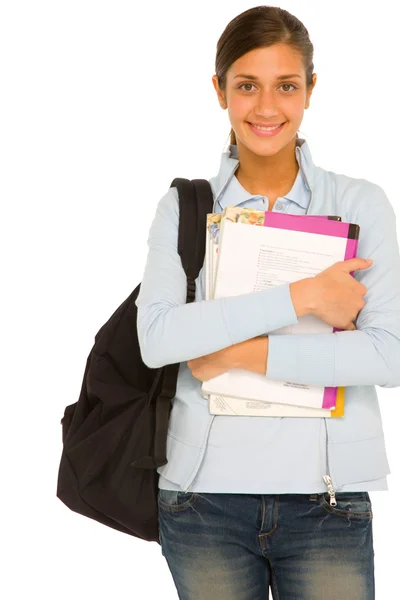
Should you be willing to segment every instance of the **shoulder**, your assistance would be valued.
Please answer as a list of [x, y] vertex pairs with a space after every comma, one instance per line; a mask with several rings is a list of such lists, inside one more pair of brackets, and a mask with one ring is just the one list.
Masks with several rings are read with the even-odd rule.
[[156, 212], [167, 217], [168, 216], [177, 220], [179, 220], [179, 201], [178, 192], [176, 187], [170, 187], [166, 193], [159, 200], [156, 208]]
[[158, 200], [148, 234], [148, 244], [158, 244], [161, 240], [161, 243], [167, 240], [175, 239], [178, 233], [179, 223], [179, 200], [177, 190], [176, 188], [169, 188], [167, 192]]
[[322, 188], [330, 187], [340, 210], [342, 210], [342, 216], [357, 221], [375, 221], [384, 218], [396, 218], [393, 207], [386, 193], [381, 185], [364, 178], [358, 178], [317, 167], [317, 180]]

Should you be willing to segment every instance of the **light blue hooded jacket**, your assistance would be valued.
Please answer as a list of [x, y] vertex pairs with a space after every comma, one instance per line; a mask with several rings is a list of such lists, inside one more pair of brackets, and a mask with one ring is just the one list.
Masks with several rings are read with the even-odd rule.
[[[390, 473], [378, 400], [375, 386], [387, 388], [400, 386], [400, 257], [395, 213], [383, 189], [374, 183], [326, 170], [314, 164], [307, 141], [297, 137], [295, 154], [300, 169], [291, 191], [275, 203], [273, 210], [292, 214], [339, 215], [345, 221], [360, 224], [358, 256], [375, 260], [371, 268], [355, 271], [355, 278], [366, 286], [365, 304], [355, 322], [357, 330], [322, 334], [296, 335], [273, 334], [275, 330], [298, 322], [288, 284], [250, 294], [205, 301], [205, 274], [203, 266], [196, 281], [196, 302], [186, 304], [186, 278], [177, 250], [179, 206], [176, 188], [171, 188], [159, 201], [148, 237], [148, 256], [136, 305], [138, 309], [137, 328], [142, 358], [147, 366], [154, 368], [180, 362], [176, 393], [170, 416], [167, 443], [167, 464], [158, 468], [160, 488], [187, 491], [273, 494], [330, 492], [334, 502], [334, 491], [362, 491], [387, 489], [386, 475]], [[345, 415], [342, 419], [223, 416], [209, 415], [208, 402], [201, 395], [201, 382], [192, 376], [186, 362], [263, 334], [270, 335], [266, 378], [322, 386], [345, 386]], [[250, 195], [241, 185], [234, 174], [239, 164], [237, 146], [231, 145], [222, 154], [219, 172], [210, 181], [214, 199], [213, 212], [220, 212], [227, 206], [239, 205], [260, 210], [268, 210], [267, 197]]]

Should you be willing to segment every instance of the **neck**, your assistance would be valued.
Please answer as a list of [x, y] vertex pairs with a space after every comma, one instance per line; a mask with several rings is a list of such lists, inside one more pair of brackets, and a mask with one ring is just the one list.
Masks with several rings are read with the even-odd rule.
[[254, 153], [246, 147], [238, 140], [237, 144], [238, 148], [238, 153], [239, 165], [236, 170], [235, 175], [243, 187], [250, 193], [254, 195], [264, 195], [273, 194], [282, 196], [289, 192], [293, 185], [299, 169], [295, 154], [296, 138], [276, 154], [272, 156], [261, 156]]

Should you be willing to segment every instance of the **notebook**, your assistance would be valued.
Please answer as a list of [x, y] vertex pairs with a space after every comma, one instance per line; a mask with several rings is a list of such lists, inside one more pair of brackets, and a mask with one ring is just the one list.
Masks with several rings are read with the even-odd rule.
[[[207, 277], [209, 284], [206, 288], [208, 296], [220, 297], [256, 291], [288, 281], [293, 281], [314, 275], [336, 262], [356, 256], [359, 233], [359, 226], [351, 223], [343, 223], [339, 217], [292, 215], [229, 207], [219, 215], [208, 215], [206, 252], [208, 252], [207, 268], [211, 270], [212, 277]], [[222, 409], [220, 398], [226, 396], [233, 411], [238, 407], [233, 405], [232, 398], [261, 402], [290, 404], [294, 406], [322, 410], [335, 408], [338, 388], [325, 388], [294, 384], [290, 382], [274, 382], [265, 376], [242, 370], [235, 369], [203, 383], [202, 390], [204, 397], [210, 396], [211, 409], [227, 410], [227, 404]], [[333, 332], [338, 331], [310, 314], [300, 318], [298, 324], [271, 332], [288, 334], [305, 333]], [[263, 229], [247, 228], [245, 224], [261, 225]], [[256, 409], [253, 403], [252, 408], [259, 414], [262, 406]], [[212, 281], [215, 277], [215, 287], [213, 292]], [[215, 256], [219, 259], [215, 268]]]

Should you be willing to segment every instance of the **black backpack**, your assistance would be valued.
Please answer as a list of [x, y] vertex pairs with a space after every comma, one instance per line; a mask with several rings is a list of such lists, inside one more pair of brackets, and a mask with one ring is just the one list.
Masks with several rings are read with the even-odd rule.
[[[72, 510], [112, 528], [145, 540], [159, 542], [157, 495], [159, 475], [155, 469], [167, 463], [166, 452], [167, 431], [172, 399], [175, 395], [179, 363], [153, 369], [143, 364], [137, 334], [137, 308], [135, 302], [140, 289], [140, 283], [98, 331], [86, 363], [80, 395], [78, 401], [66, 407], [61, 421], [63, 447], [58, 474], [56, 496]], [[206, 214], [213, 210], [213, 196], [209, 182], [203, 179], [193, 180], [175, 178], [170, 187], [177, 186], [180, 212], [178, 250], [187, 278], [187, 303], [195, 300], [195, 281], [203, 264], [205, 251]]]

